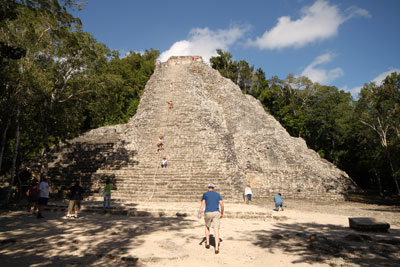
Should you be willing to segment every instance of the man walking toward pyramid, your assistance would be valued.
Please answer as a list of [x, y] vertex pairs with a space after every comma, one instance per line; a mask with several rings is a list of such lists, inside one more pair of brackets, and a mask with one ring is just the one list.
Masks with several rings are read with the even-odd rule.
[[215, 255], [219, 253], [219, 247], [220, 235], [219, 231], [220, 225], [220, 221], [223, 217], [224, 209], [223, 201], [221, 197], [218, 193], [214, 191], [214, 184], [210, 183], [208, 186], [208, 191], [203, 194], [199, 211], [198, 218], [201, 219], [201, 214], [205, 207], [204, 215], [205, 225], [206, 244], [205, 246], [207, 249], [210, 248], [210, 237], [209, 239], [210, 231], [210, 227], [214, 228], [215, 251]]

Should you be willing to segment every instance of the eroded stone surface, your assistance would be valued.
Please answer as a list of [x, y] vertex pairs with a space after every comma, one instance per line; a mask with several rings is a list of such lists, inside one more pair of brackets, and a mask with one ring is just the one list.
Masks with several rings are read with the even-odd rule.
[[[342, 200], [348, 191], [356, 187], [347, 174], [319, 156], [315, 151], [308, 149], [304, 139], [291, 137], [281, 125], [270, 115], [265, 112], [259, 101], [248, 95], [243, 95], [239, 87], [203, 62], [200, 57], [172, 57], [168, 62], [162, 63], [158, 62], [154, 73], [147, 84], [136, 114], [127, 124], [103, 127], [89, 132], [54, 150], [50, 157], [50, 175], [54, 183], [60, 187], [79, 177], [85, 187], [90, 187], [93, 192], [99, 189], [108, 177], [115, 183], [113, 198], [122, 200], [151, 199], [162, 201], [198, 201], [209, 182], [213, 182], [224, 199], [242, 201], [243, 188], [245, 183], [251, 183], [255, 198], [271, 198], [275, 193], [281, 192], [285, 198], [305, 198], [319, 200]], [[156, 152], [158, 137], [162, 132], [165, 136], [164, 151]], [[163, 169], [159, 168], [162, 157], [167, 157], [168, 167]], [[173, 109], [169, 109], [166, 101], [172, 101], [174, 105]], [[174, 90], [169, 90], [172, 81]]]

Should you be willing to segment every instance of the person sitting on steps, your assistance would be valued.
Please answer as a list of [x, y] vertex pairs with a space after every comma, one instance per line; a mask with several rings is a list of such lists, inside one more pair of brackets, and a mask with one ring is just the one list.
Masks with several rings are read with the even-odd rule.
[[165, 167], [166, 169], [167, 165], [167, 162], [166, 157], [163, 157], [163, 159], [161, 163], [161, 167], [164, 168]]

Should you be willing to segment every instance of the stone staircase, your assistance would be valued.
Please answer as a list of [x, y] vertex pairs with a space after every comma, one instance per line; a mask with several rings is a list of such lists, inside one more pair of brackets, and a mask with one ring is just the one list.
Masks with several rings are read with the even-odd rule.
[[[285, 198], [328, 199], [342, 200], [355, 186], [351, 179], [343, 172], [308, 148], [303, 139], [290, 137], [283, 127], [271, 116], [265, 112], [260, 102], [250, 96], [242, 94], [240, 88], [203, 62], [200, 57], [171, 57], [169, 61], [164, 63], [157, 62], [155, 72], [147, 83], [136, 114], [127, 124], [98, 128], [53, 149], [49, 155], [49, 174], [51, 182], [61, 193], [74, 180], [79, 179], [84, 187], [90, 190], [93, 199], [101, 199], [98, 193], [107, 178], [114, 183], [112, 198], [121, 202], [144, 201], [166, 202], [199, 201], [209, 182], [216, 184], [216, 189], [224, 199], [235, 202], [242, 201], [244, 184], [251, 183], [255, 197], [271, 199], [274, 194], [281, 192]], [[164, 150], [157, 152], [157, 143], [160, 133], [165, 135]], [[168, 158], [168, 168], [160, 168], [162, 157]], [[167, 101], [173, 101], [174, 109], [169, 109]], [[30, 169], [38, 168], [37, 163], [31, 162]], [[168, 88], [173, 81], [173, 92]]]
[[[187, 67], [183, 65], [171, 67], [165, 64], [157, 69], [148, 83], [139, 108], [147, 109], [146, 123], [137, 122], [133, 119], [130, 123], [136, 124], [134, 134], [130, 135], [129, 128], [125, 134], [126, 142], [130, 142], [137, 152], [138, 164], [134, 166], [127, 166], [117, 170], [100, 170], [96, 172], [108, 175], [115, 175], [117, 189], [112, 198], [129, 201], [133, 198], [169, 201], [190, 200], [199, 200], [208, 183], [213, 182], [218, 190], [224, 198], [239, 200], [242, 183], [233, 184], [232, 180], [226, 175], [230, 173], [230, 168], [236, 169], [225, 161], [223, 153], [218, 136], [196, 120], [198, 107], [192, 105], [195, 101], [189, 89], [191, 87], [187, 72]], [[163, 151], [156, 152], [158, 137], [162, 132], [165, 136], [165, 143]], [[168, 159], [168, 168], [161, 168], [160, 164], [163, 157]], [[173, 109], [169, 109], [167, 101], [171, 101], [175, 104]], [[168, 87], [172, 81], [174, 85], [171, 93]]]

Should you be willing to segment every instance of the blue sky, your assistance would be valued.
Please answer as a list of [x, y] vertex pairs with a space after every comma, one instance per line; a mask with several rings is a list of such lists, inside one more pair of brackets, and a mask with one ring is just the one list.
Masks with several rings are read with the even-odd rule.
[[290, 72], [297, 76], [304, 75], [321, 84], [332, 85], [356, 95], [363, 84], [373, 81], [379, 84], [386, 75], [393, 71], [400, 72], [400, 0], [394, 0], [239, 0], [199, 1], [177, 0], [135, 0], [89, 0], [83, 11], [75, 11], [74, 15], [81, 18], [84, 30], [92, 34], [98, 41], [106, 44], [110, 49], [117, 50], [123, 55], [131, 51], [139, 52], [152, 48], [161, 51], [160, 60], [165, 61], [172, 55], [200, 55], [206, 60], [215, 55], [218, 48], [231, 53], [235, 60], [245, 60], [256, 68], [260, 67], [266, 72], [267, 78], [276, 75], [283, 80]]

